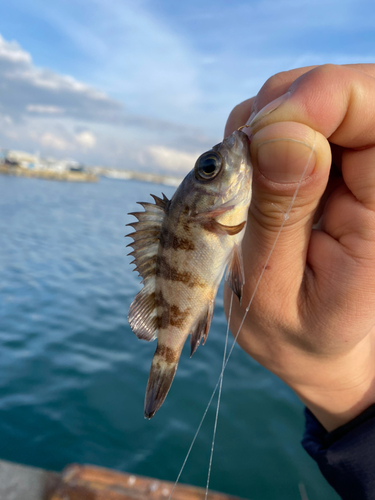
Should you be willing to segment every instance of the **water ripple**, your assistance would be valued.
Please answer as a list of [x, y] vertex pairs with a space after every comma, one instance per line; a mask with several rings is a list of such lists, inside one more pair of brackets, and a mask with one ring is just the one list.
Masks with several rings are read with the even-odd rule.
[[[58, 470], [73, 462], [90, 463], [171, 480], [175, 479], [220, 372], [226, 326], [220, 290], [212, 327], [206, 344], [190, 359], [188, 346], [184, 349], [177, 375], [165, 404], [153, 420], [145, 421], [143, 417], [143, 399], [155, 343], [139, 342], [132, 333], [126, 321], [128, 307], [140, 287], [139, 280], [129, 264], [125, 224], [133, 220], [126, 212], [137, 210], [135, 202], [150, 200], [149, 193], [172, 195], [171, 188], [131, 182], [102, 180], [97, 184], [70, 184], [0, 176], [0, 458]], [[211, 482], [213, 488], [254, 500], [299, 500], [298, 483], [303, 481], [311, 500], [336, 499], [299, 443], [303, 426], [301, 405], [293, 394], [277, 379], [250, 359], [236, 346], [226, 371]], [[181, 481], [201, 485], [205, 484], [215, 408], [211, 407]]]

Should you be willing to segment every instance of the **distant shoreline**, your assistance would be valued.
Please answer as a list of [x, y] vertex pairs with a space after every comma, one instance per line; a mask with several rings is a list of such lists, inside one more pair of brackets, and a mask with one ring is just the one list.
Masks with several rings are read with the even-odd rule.
[[138, 171], [133, 171], [100, 167], [91, 167], [91, 170], [94, 174], [108, 178], [114, 179], [129, 180], [136, 180], [158, 184], [162, 184], [170, 186], [177, 187], [181, 182], [183, 177], [176, 176], [163, 174], [142, 172]]
[[100, 167], [90, 167], [81, 172], [68, 170], [58, 171], [51, 169], [29, 169], [18, 166], [0, 165], [0, 175], [8, 175], [20, 177], [39, 178], [50, 180], [70, 182], [97, 182], [100, 177], [122, 180], [134, 180], [176, 187], [181, 183], [182, 178], [174, 176], [161, 174], [131, 171], [116, 169], [112, 169]]
[[45, 169], [41, 170], [37, 169], [25, 169], [21, 167], [15, 166], [8, 166], [4, 165], [0, 167], [0, 175], [7, 175], [19, 177], [40, 178], [48, 180], [64, 181], [73, 182], [97, 182], [98, 178], [96, 174], [85, 172], [79, 172], [65, 171], [61, 172]]

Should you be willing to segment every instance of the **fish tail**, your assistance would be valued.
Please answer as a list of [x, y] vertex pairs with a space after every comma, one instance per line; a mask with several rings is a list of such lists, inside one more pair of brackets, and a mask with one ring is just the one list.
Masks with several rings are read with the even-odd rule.
[[152, 362], [146, 391], [144, 413], [146, 419], [151, 419], [164, 402], [173, 381], [178, 364], [180, 353], [176, 355], [172, 349], [158, 346]]

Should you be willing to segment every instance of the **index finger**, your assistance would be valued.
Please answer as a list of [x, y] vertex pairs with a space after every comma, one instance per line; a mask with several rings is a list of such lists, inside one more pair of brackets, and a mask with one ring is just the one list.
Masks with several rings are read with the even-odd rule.
[[[289, 88], [289, 92], [266, 106], [254, 119], [250, 125], [251, 132], [255, 134], [258, 130], [269, 124], [290, 121], [304, 124], [319, 132], [333, 143], [350, 150], [350, 154], [344, 151], [342, 161], [342, 172], [345, 183], [354, 196], [368, 207], [375, 211], [375, 170], [373, 166], [375, 159], [375, 151], [370, 151], [366, 154], [354, 150], [372, 149], [375, 145], [375, 66], [367, 67], [367, 73], [355, 66], [353, 67], [325, 65], [307, 72], [295, 80]], [[366, 157], [366, 162], [357, 162], [358, 156]]]
[[[290, 70], [278, 73], [272, 76], [267, 80], [259, 91], [257, 95], [253, 100], [251, 109], [249, 115], [253, 112], [257, 113], [259, 111], [270, 102], [288, 91], [293, 82], [305, 74], [321, 66], [309, 66]], [[375, 77], [375, 64], [349, 64], [347, 65], [342, 65], [341, 67], [360, 71], [370, 76]], [[333, 65], [325, 65], [329, 66], [333, 67]]]
[[[278, 73], [272, 76], [267, 80], [259, 91], [257, 95], [242, 102], [233, 109], [228, 118], [225, 129], [225, 136], [229, 135], [235, 130], [246, 123], [252, 113], [256, 113], [273, 100], [287, 92], [289, 88], [296, 79], [318, 67], [319, 66], [307, 66], [300, 68], [294, 69]], [[375, 78], [375, 64], [351, 64], [341, 66], [344, 68], [351, 68], [364, 73]]]

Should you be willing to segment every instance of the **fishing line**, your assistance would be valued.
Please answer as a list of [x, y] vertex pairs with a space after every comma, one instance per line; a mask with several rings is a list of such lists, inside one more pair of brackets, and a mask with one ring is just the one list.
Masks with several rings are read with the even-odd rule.
[[[222, 377], [223, 369], [217, 382], [213, 392], [210, 398], [192, 441], [189, 448], [176, 480], [174, 484], [169, 497], [168, 496], [168, 500], [172, 500], [172, 495], [178, 483], [185, 466], [193, 447], [207, 413], [216, 392], [220, 385], [218, 403], [216, 414], [213, 437], [211, 448], [210, 462], [209, 467], [208, 477], [206, 489], [206, 495], [205, 500], [206, 500], [207, 496], [209, 480], [211, 469], [213, 452], [216, 433], [218, 414], [218, 408], [220, 404], [221, 391], [222, 383]], [[226, 338], [225, 343], [223, 361], [223, 365], [224, 367], [225, 356], [228, 342], [229, 334], [229, 329], [230, 321], [229, 319], [227, 326]], [[231, 314], [233, 299], [233, 291], [231, 294], [230, 309]]]
[[195, 442], [207, 413], [215, 394], [221, 380], [222, 376], [220, 374], [219, 380], [218, 380], [207, 405], [196, 432], [193, 438], [180, 470], [176, 480], [174, 484], [169, 497], [168, 496], [168, 500], [172, 500], [172, 495], [177, 485], [181, 475], [183, 471], [190, 454]]
[[305, 486], [303, 483], [299, 483], [298, 486], [301, 498], [301, 500], [308, 500], [308, 498]]
[[[315, 151], [316, 139], [316, 131], [314, 131], [314, 139], [312, 147], [306, 163], [289, 205], [283, 217], [283, 220], [277, 233], [275, 239], [255, 286], [238, 329], [231, 347], [228, 354], [227, 359], [223, 362], [222, 369], [215, 387], [207, 405], [187, 453], [171, 492], [168, 500], [172, 500], [172, 495], [177, 485], [200, 430], [214, 396], [219, 386], [222, 386], [223, 375], [236, 343], [237, 339], [245, 321], [259, 286], [282, 231], [285, 224], [288, 219], [309, 165], [311, 158]], [[231, 318], [228, 314], [228, 331]], [[213, 447], [211, 447], [211, 453], [213, 453]], [[211, 466], [208, 471], [211, 472]], [[215, 422], [216, 425], [217, 418]], [[207, 498], [207, 493], [205, 499]]]
[[[212, 441], [211, 445], [211, 449], [207, 479], [205, 496], [205, 500], [207, 500], [209, 485], [212, 466], [212, 462], [216, 435], [218, 418], [222, 391], [223, 377], [220, 377], [219, 380], [220, 381], [219, 386], [218, 398], [216, 410]], [[230, 325], [230, 321], [232, 309], [233, 299], [233, 291], [231, 291], [231, 296], [230, 303], [228, 320], [226, 334], [224, 349], [222, 368], [222, 373], [223, 373], [225, 361], [228, 342]]]

